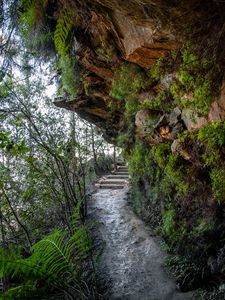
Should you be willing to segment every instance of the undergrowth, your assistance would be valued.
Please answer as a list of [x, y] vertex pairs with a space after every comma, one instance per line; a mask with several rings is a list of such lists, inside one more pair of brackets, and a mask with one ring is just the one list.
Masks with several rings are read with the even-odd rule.
[[92, 279], [87, 277], [87, 268], [94, 273], [92, 258], [92, 243], [89, 235], [87, 226], [81, 223], [78, 208], [71, 219], [71, 231], [57, 229], [32, 246], [31, 255], [27, 258], [23, 258], [20, 248], [12, 246], [7, 249], [0, 248], [1, 255], [0, 274], [0, 278], [5, 278], [10, 279], [12, 283], [6, 292], [2, 293], [3, 299], [28, 299], [40, 297], [45, 300], [46, 295], [55, 299], [87, 299], [93, 299], [95, 284]]
[[207, 115], [212, 101], [212, 85], [210, 80], [207, 76], [209, 70], [211, 66], [210, 60], [204, 59], [200, 60], [197, 56], [185, 48], [182, 52], [182, 62], [176, 75], [177, 79], [177, 82], [175, 82], [171, 85], [170, 90], [172, 96], [177, 105], [181, 105], [185, 108], [189, 108], [197, 111], [199, 114], [204, 116]]
[[201, 267], [203, 266], [201, 266], [197, 265], [193, 262], [191, 257], [171, 256], [170, 256], [166, 259], [165, 264], [165, 266], [170, 269], [170, 270], [176, 278], [177, 279], [177, 283], [182, 291], [186, 291], [191, 288], [192, 289], [197, 286], [200, 282], [200, 280], [205, 278], [207, 274], [203, 273], [208, 271]]

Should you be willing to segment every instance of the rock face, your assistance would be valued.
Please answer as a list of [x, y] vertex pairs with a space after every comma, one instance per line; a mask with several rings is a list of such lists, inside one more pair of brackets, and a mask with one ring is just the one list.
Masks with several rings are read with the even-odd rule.
[[120, 42], [122, 54], [124, 59], [137, 64], [144, 68], [148, 68], [152, 66], [156, 60], [163, 56], [171, 50], [176, 48], [177, 44], [173, 35], [169, 32], [163, 31], [158, 28], [156, 23], [155, 26], [145, 25], [139, 25], [134, 23], [136, 22], [125, 15], [117, 11], [112, 14], [113, 21], [115, 28], [118, 33], [120, 38]]
[[219, 95], [212, 104], [209, 114], [209, 121], [217, 121], [224, 120], [225, 118], [225, 81], [223, 81]]
[[[204, 29], [198, 25], [208, 18], [209, 13], [213, 13], [210, 33], [215, 31], [221, 24], [219, 14], [223, 15], [224, 7], [219, 3], [209, 0], [207, 2], [194, 0], [190, 1], [180, 1], [152, 0], [137, 1], [133, 0], [126, 1], [118, 0], [98, 0], [92, 1], [87, 0], [83, 1], [75, 1], [78, 11], [75, 29], [75, 53], [81, 72], [82, 80], [75, 100], [56, 102], [56, 105], [75, 111], [84, 118], [94, 123], [105, 131], [105, 135], [110, 139], [125, 129], [124, 118], [125, 105], [118, 107], [118, 103], [110, 95], [111, 85], [118, 71], [125, 63], [132, 63], [141, 67], [144, 72], [148, 72], [160, 58], [164, 57], [173, 50], [178, 49], [185, 38], [185, 27], [192, 27], [194, 31], [197, 27], [200, 33]], [[195, 111], [185, 110], [182, 113], [183, 124], [178, 126], [170, 124], [170, 120], [163, 126], [151, 129], [155, 136], [146, 137], [145, 130], [140, 124], [145, 123], [146, 113], [140, 112], [136, 118], [137, 134], [146, 141], [174, 140], [182, 127], [192, 130], [200, 127], [213, 120], [223, 120], [225, 116], [225, 106], [224, 83], [220, 94], [212, 104], [208, 117], [200, 117]], [[176, 67], [163, 76], [157, 86], [140, 92], [138, 97], [141, 104], [144, 100], [143, 95], [152, 93], [153, 97], [159, 89], [169, 91], [171, 85], [176, 79]], [[161, 116], [165, 113], [161, 112]]]
[[134, 63], [148, 70], [154, 64], [157, 59], [164, 56], [170, 51], [178, 46], [178, 42], [175, 37], [169, 24], [162, 26], [160, 19], [151, 14], [151, 7], [155, 5], [151, 1], [147, 1], [143, 5], [133, 1], [124, 2], [119, 0], [115, 1], [109, 1], [83, 1], [83, 4], [77, 1], [78, 18], [75, 30], [76, 42], [78, 46], [76, 54], [86, 85], [91, 93], [87, 94], [85, 90], [84, 85], [80, 84], [80, 89], [76, 99], [72, 101], [57, 101], [55, 105], [75, 111], [83, 117], [93, 122], [106, 130], [108, 136], [115, 135], [118, 130], [118, 126], [115, 126], [117, 130], [112, 130], [113, 126], [124, 123], [119, 119], [123, 118], [123, 109], [119, 112], [113, 113], [114, 118], [110, 112], [109, 105], [113, 100], [109, 95], [110, 86], [114, 78], [114, 74], [125, 61]]
[[200, 128], [204, 126], [208, 123], [208, 121], [207, 119], [203, 117], [199, 117], [196, 112], [190, 109], [184, 109], [182, 113], [182, 120], [184, 121], [185, 125], [188, 130], [192, 130]]

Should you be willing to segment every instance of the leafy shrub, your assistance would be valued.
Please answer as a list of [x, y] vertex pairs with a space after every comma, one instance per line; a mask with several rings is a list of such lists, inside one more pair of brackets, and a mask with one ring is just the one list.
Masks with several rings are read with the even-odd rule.
[[176, 214], [175, 210], [173, 209], [171, 205], [169, 205], [165, 210], [163, 214], [162, 231], [162, 235], [166, 242], [166, 247], [168, 251], [171, 251], [177, 244], [181, 243], [184, 238], [186, 232], [185, 228], [182, 224], [178, 224], [175, 220]]
[[203, 156], [202, 157], [204, 161], [205, 164], [209, 166], [214, 166], [218, 165], [219, 161], [221, 158], [222, 151], [221, 150], [222, 148], [225, 144], [225, 123], [223, 122], [213, 122], [199, 129], [197, 138], [200, 142], [204, 142], [206, 145], [206, 150]]
[[181, 166], [179, 166], [179, 160], [181, 159], [179, 156], [171, 155], [168, 158], [168, 162], [164, 170], [164, 176], [161, 182], [160, 187], [162, 191], [165, 195], [171, 195], [173, 192], [173, 190], [176, 191], [177, 196], [182, 196], [186, 195], [189, 189], [189, 185], [184, 180], [185, 177], [184, 172]]
[[151, 67], [148, 73], [148, 75], [151, 81], [158, 81], [160, 78], [162, 74], [163, 60], [163, 58], [159, 58], [155, 64]]
[[162, 143], [156, 146], [153, 146], [151, 149], [151, 154], [152, 154], [154, 159], [159, 167], [159, 168], [164, 169], [167, 163], [168, 157], [168, 156], [171, 152], [171, 143], [167, 142], [166, 143]]
[[[209, 64], [207, 60], [199, 60], [196, 55], [190, 52], [186, 48], [182, 52], [182, 63], [178, 72], [177, 73], [177, 81], [171, 85], [170, 90], [172, 96], [177, 104], [180, 104], [184, 107], [190, 108], [196, 110], [199, 114], [203, 115], [207, 115], [212, 101], [211, 85], [212, 85], [211, 81], [206, 77]], [[189, 93], [189, 98], [184, 96]]]
[[152, 110], [157, 110], [165, 112], [170, 112], [175, 104], [171, 103], [171, 100], [169, 96], [165, 91], [159, 91], [153, 99], [149, 100], [150, 99], [145, 99], [142, 106], [145, 108], [148, 108]]
[[225, 122], [211, 122], [211, 123], [201, 128], [198, 133], [198, 137], [199, 141], [203, 142], [207, 142], [207, 144], [210, 148], [214, 148], [218, 147], [220, 148], [225, 145]]

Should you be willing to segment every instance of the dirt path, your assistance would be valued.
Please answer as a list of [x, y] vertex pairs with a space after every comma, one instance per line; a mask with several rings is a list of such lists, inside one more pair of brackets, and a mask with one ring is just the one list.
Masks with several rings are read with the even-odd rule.
[[167, 274], [162, 266], [166, 254], [161, 250], [157, 240], [152, 234], [151, 230], [132, 212], [126, 200], [128, 188], [118, 190], [99, 190], [92, 196], [90, 216], [100, 223], [97, 227], [97, 234], [105, 243], [104, 251], [101, 257], [99, 273], [101, 278], [107, 279], [109, 287], [105, 296], [106, 300], [113, 300], [117, 299], [126, 300], [178, 300], [191, 299], [191, 295], [177, 292], [175, 283]]

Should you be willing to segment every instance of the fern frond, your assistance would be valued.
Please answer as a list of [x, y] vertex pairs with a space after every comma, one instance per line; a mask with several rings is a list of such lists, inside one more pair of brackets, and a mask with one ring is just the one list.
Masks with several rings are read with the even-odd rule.
[[76, 250], [76, 261], [79, 263], [81, 263], [89, 257], [90, 257], [91, 252], [92, 248], [92, 242], [90, 237], [85, 226], [81, 226], [74, 234], [70, 239]]
[[48, 2], [48, 0], [21, 0], [20, 5], [22, 11], [24, 12], [20, 14], [20, 19], [21, 31], [26, 38], [27, 38], [32, 30], [42, 26], [43, 21], [45, 12]]
[[67, 54], [65, 55], [60, 57], [59, 62], [59, 68], [61, 71], [61, 77], [63, 86], [67, 93], [68, 92], [71, 96], [75, 96], [77, 94], [78, 84], [79, 81], [77, 77], [78, 77], [75, 73], [75, 61], [74, 57], [73, 59]]
[[[73, 235], [69, 236], [69, 232], [58, 229], [53, 232], [37, 243], [32, 248], [32, 255], [28, 258], [21, 258], [21, 251], [12, 247], [7, 250], [0, 248], [0, 278], [6, 277], [19, 279], [23, 284], [11, 288], [3, 295], [8, 297], [8, 299], [29, 299], [30, 295], [39, 295], [46, 290], [58, 288], [66, 293], [73, 291], [74, 299], [77, 299], [76, 295], [80, 295], [80, 299], [91, 299], [85, 296], [90, 294], [88, 287], [82, 278], [82, 264], [88, 262], [92, 249], [92, 243], [86, 226], [78, 224], [79, 220], [79, 207], [74, 214], [74, 225], [76, 222], [76, 226], [73, 231]], [[40, 289], [36, 283], [41, 280], [44, 284], [44, 287]]]
[[72, 258], [72, 245], [67, 243], [66, 233], [61, 230], [55, 230], [53, 233], [37, 243], [32, 247], [33, 252], [32, 256], [32, 260], [41, 262], [41, 267], [43, 271], [47, 272], [48, 275], [58, 278], [64, 276], [65, 273], [73, 275], [74, 271], [74, 264]]
[[68, 51], [69, 47], [69, 39], [73, 25], [75, 16], [76, 16], [76, 12], [74, 7], [70, 7], [66, 5], [65, 5], [61, 11], [59, 16], [54, 34], [54, 37], [55, 47], [58, 53], [62, 56], [66, 55]]

